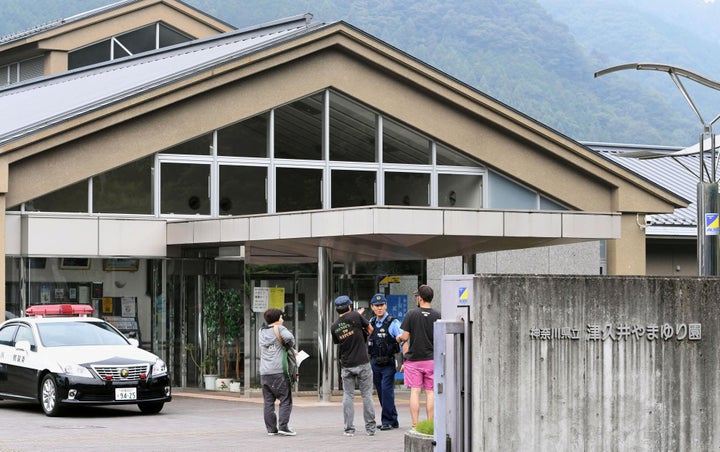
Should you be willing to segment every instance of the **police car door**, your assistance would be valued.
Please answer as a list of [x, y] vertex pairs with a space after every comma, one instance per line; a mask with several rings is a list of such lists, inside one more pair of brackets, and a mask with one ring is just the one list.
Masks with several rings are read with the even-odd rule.
[[8, 393], [8, 369], [11, 361], [14, 348], [14, 337], [18, 327], [16, 324], [10, 324], [0, 328], [0, 393]]
[[37, 376], [38, 362], [36, 343], [31, 327], [26, 324], [20, 324], [17, 333], [15, 337], [12, 364], [8, 370], [8, 384], [14, 393], [23, 396], [32, 397], [36, 397], [38, 385]]

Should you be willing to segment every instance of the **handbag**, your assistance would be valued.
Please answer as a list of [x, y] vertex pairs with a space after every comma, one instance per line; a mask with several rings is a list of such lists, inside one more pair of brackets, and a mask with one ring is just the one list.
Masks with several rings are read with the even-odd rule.
[[285, 376], [290, 382], [294, 382], [298, 381], [299, 377], [297, 360], [295, 351], [292, 347], [287, 345], [282, 338], [279, 332], [279, 326], [273, 326], [274, 332], [278, 340], [283, 347], [283, 356], [282, 360], [283, 368], [283, 372]]

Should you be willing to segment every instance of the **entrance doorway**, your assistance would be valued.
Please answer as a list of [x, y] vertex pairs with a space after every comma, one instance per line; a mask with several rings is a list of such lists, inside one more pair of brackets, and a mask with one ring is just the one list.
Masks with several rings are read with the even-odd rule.
[[[317, 310], [317, 275], [313, 274], [293, 273], [279, 273], [275, 274], [261, 273], [249, 273], [249, 284], [251, 288], [270, 288], [270, 307], [275, 307], [282, 310], [284, 314], [285, 325], [294, 335], [297, 341], [296, 348], [309, 353], [309, 358], [301, 364], [300, 378], [296, 389], [302, 391], [317, 391], [318, 387], [319, 351], [319, 334]], [[259, 387], [259, 373], [260, 359], [257, 342], [257, 331], [264, 325], [263, 312], [253, 311], [249, 317], [249, 329], [250, 333], [247, 337], [248, 347], [246, 352], [250, 358], [250, 386]]]
[[[167, 328], [167, 355], [174, 383], [183, 387], [203, 387], [202, 371], [197, 364], [202, 362], [207, 350], [207, 332], [203, 322], [203, 308], [205, 287], [208, 281], [217, 281], [222, 288], [239, 290], [242, 294], [243, 312], [243, 334], [239, 343], [228, 343], [230, 378], [235, 378], [235, 346], [240, 349], [240, 384], [246, 389], [259, 388], [259, 354], [257, 342], [257, 333], [264, 323], [263, 314], [265, 308], [255, 306], [255, 298], [257, 292], [269, 293], [268, 305], [283, 310], [285, 325], [296, 337], [298, 350], [304, 350], [310, 356], [300, 366], [300, 379], [296, 387], [297, 391], [318, 391], [323, 377], [321, 362], [323, 344], [329, 344], [329, 330], [320, 327], [321, 314], [328, 316], [328, 325], [337, 318], [332, 303], [334, 298], [342, 294], [350, 296], [355, 302], [354, 309], [366, 308], [365, 315], [368, 319], [373, 315], [368, 303], [374, 293], [383, 292], [388, 298], [388, 311], [400, 319], [407, 309], [407, 300], [420, 281], [425, 281], [424, 261], [379, 262], [353, 266], [334, 265], [330, 277], [331, 287], [327, 301], [318, 299], [317, 264], [271, 265], [262, 266], [248, 265], [241, 261], [226, 261], [204, 258], [166, 260]], [[330, 383], [336, 388], [339, 381], [335, 347], [331, 346], [326, 355], [333, 370]]]
[[[237, 336], [218, 339], [225, 342], [224, 348], [227, 359], [227, 364], [220, 353], [223, 349], [222, 343], [216, 345], [217, 349], [210, 353], [208, 347], [208, 334], [203, 315], [206, 288], [209, 283], [217, 284], [222, 289], [234, 290], [240, 293], [240, 302], [246, 305], [248, 301], [245, 296], [244, 265], [242, 261], [223, 261], [207, 259], [172, 259], [167, 261], [167, 297], [168, 353], [173, 382], [182, 387], [203, 387], [203, 362], [208, 355], [213, 357], [212, 367], [215, 371], [206, 373], [219, 373], [243, 384], [244, 374], [244, 331]], [[239, 319], [240, 324], [245, 324], [244, 319]], [[224, 375], [226, 363], [228, 375]]]
[[[300, 378], [296, 389], [300, 391], [318, 391], [322, 380], [320, 357], [324, 354], [320, 348], [325, 342], [329, 331], [321, 330], [319, 320], [322, 312], [331, 312], [328, 324], [337, 318], [332, 303], [335, 297], [344, 294], [353, 299], [355, 309], [366, 308], [365, 317], [369, 319], [373, 314], [369, 303], [373, 293], [382, 292], [388, 295], [389, 311], [399, 318], [406, 312], [408, 295], [418, 286], [418, 281], [425, 281], [425, 270], [424, 261], [403, 261], [371, 263], [354, 266], [352, 273], [347, 266], [340, 265], [333, 267], [331, 294], [328, 300], [318, 300], [318, 285], [317, 268], [315, 264], [279, 266], [246, 266], [247, 278], [251, 297], [256, 293], [266, 293], [269, 299], [268, 305], [283, 310], [286, 327], [296, 336], [298, 350], [303, 350], [310, 355], [300, 368]], [[246, 310], [246, 359], [247, 387], [259, 387], [259, 369], [260, 361], [257, 342], [257, 332], [264, 323], [263, 315], [264, 309]], [[328, 357], [333, 363], [333, 388], [339, 380], [339, 367], [334, 363], [336, 354], [335, 347], [328, 351]], [[282, 272], [271, 272], [270, 269], [277, 270], [281, 267]]]

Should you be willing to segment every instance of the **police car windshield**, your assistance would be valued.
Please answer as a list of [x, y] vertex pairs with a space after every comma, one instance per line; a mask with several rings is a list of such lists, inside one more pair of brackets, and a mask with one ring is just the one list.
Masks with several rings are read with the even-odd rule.
[[121, 335], [116, 332], [112, 327], [105, 323], [95, 322], [80, 322], [75, 321], [69, 322], [38, 323], [37, 326], [41, 342], [46, 347], [77, 346], [96, 346], [119, 345], [129, 345], [128, 341]]

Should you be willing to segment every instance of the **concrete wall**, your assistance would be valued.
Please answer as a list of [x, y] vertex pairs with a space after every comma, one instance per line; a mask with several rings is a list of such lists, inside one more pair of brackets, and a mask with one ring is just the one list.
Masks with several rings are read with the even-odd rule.
[[475, 315], [477, 320], [473, 322], [472, 355], [481, 357], [473, 363], [473, 450], [584, 450], [589, 451], [628, 450], [720, 450], [720, 278], [613, 277], [587, 276], [477, 276], [474, 283]]
[[[481, 253], [476, 255], [476, 274], [534, 274], [595, 275], [600, 274], [600, 267], [605, 265], [601, 242], [596, 241], [564, 245], [559, 245], [506, 251]], [[450, 257], [439, 259], [427, 259], [427, 281], [419, 281], [433, 287], [435, 291], [434, 308], [441, 310], [442, 295], [440, 290], [442, 277], [446, 275], [457, 275], [462, 273], [462, 257]]]
[[[596, 275], [601, 274], [600, 268], [605, 265], [600, 241], [580, 243], [495, 252], [477, 254], [476, 273], [511, 274], [573, 274]], [[606, 268], [602, 271], [607, 272]]]

